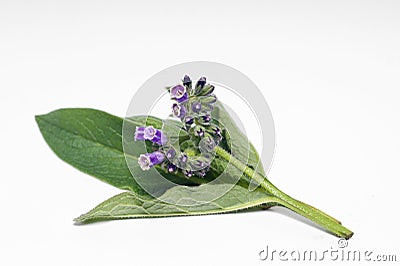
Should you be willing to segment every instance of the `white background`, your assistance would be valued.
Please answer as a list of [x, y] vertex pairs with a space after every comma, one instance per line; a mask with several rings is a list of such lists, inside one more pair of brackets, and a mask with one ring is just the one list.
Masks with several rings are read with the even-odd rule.
[[[72, 219], [120, 191], [80, 172], [58, 159], [45, 144], [34, 121], [34, 115], [65, 107], [93, 107], [123, 116], [134, 92], [144, 81], [155, 73], [172, 65], [189, 61], [206, 60], [227, 64], [248, 75], [262, 90], [271, 108], [276, 125], [277, 145], [275, 160], [269, 178], [286, 192], [335, 216], [355, 232], [348, 249], [367, 250], [400, 256], [398, 248], [399, 230], [398, 205], [400, 142], [399, 107], [400, 93], [400, 2], [394, 1], [139, 1], [0, 1], [0, 45], [1, 171], [0, 188], [1, 217], [0, 238], [0, 265], [7, 265], [265, 265], [274, 263], [258, 260], [258, 253], [268, 245], [271, 249], [302, 250], [323, 250], [337, 247], [337, 238], [311, 226], [280, 210], [213, 216], [115, 221], [84, 226], [73, 226]], [[281, 265], [291, 264], [277, 261]]]

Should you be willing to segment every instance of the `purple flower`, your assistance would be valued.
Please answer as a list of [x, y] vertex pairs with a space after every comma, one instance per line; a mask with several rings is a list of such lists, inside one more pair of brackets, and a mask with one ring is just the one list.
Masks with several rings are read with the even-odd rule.
[[134, 140], [136, 141], [141, 140], [145, 140], [144, 135], [144, 131], [145, 127], [136, 127], [136, 129], [134, 135]]
[[154, 153], [141, 154], [138, 159], [138, 163], [142, 170], [148, 170], [155, 165], [163, 162], [165, 158], [164, 154], [158, 151], [152, 152]]
[[167, 137], [161, 132], [163, 131], [157, 130], [156, 129], [156, 133], [154, 137], [151, 141], [159, 145], [165, 145], [168, 141]]
[[144, 138], [148, 140], [152, 140], [154, 137], [156, 133], [156, 129], [152, 126], [149, 126], [144, 129]]
[[161, 130], [157, 129], [156, 130], [153, 126], [150, 126], [146, 127], [136, 127], [136, 130], [134, 134], [134, 139], [135, 141], [142, 140], [149, 140], [159, 145], [163, 145], [167, 143], [168, 139], [167, 138], [162, 132]]
[[188, 94], [185, 87], [181, 85], [176, 85], [170, 89], [170, 94], [171, 98], [175, 99], [178, 103], [185, 102], [188, 98]]
[[202, 106], [200, 102], [194, 102], [192, 105], [192, 110], [195, 112], [200, 112]]
[[177, 104], [178, 103], [174, 103], [172, 107], [172, 111], [174, 116], [180, 118], [180, 119], [184, 118], [186, 114], [186, 110], [185, 106]]

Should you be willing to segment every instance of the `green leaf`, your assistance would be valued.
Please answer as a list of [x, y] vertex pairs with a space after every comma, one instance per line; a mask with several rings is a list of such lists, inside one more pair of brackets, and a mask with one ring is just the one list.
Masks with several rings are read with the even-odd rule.
[[[122, 129], [129, 131], [124, 133], [125, 141], [130, 141], [130, 149], [125, 151], [134, 159], [139, 155], [140, 148], [137, 148], [142, 144], [133, 142], [133, 133], [130, 140], [128, 132], [133, 132], [136, 126], [151, 125], [157, 128], [162, 128], [162, 120], [151, 116], [137, 116], [126, 119], [123, 128], [123, 119], [95, 109], [79, 108], [58, 109], [46, 115], [39, 115], [35, 117], [41, 132], [45, 140], [58, 157], [78, 169], [97, 178], [102, 181], [121, 189], [134, 191], [146, 194], [132, 176], [126, 163], [122, 142]], [[222, 105], [217, 105], [215, 111], [219, 121], [229, 126], [230, 139], [238, 145], [241, 143], [240, 139], [245, 137], [237, 127]], [[168, 179], [178, 184], [187, 185], [196, 185], [205, 181], [199, 179], [188, 180], [182, 174], [174, 175], [165, 173], [157, 166], [157, 170]], [[226, 169], [227, 165], [226, 161], [216, 158], [212, 165], [213, 175], [208, 174], [205, 180], [211, 180], [214, 175], [218, 175]], [[258, 161], [258, 154], [251, 144], [248, 162], [253, 167]], [[244, 158], [246, 152], [235, 154], [238, 158], [247, 160], [247, 156]], [[144, 178], [152, 173], [140, 171], [137, 174]], [[243, 174], [238, 171], [230, 174], [237, 176]]]
[[[262, 175], [266, 175], [265, 174], [263, 167], [257, 151], [253, 145], [248, 139], [246, 135], [240, 130], [236, 123], [226, 109], [221, 101], [217, 101], [214, 110], [212, 114], [213, 120], [218, 123], [223, 130], [223, 141], [222, 145], [225, 149], [242, 162], [246, 164], [255, 170]], [[216, 171], [222, 171], [221, 167], [227, 167], [223, 163], [219, 168], [216, 164], [214, 168], [219, 169]]]
[[[45, 115], [36, 116], [36, 121], [45, 140], [58, 157], [81, 171], [93, 176], [102, 181], [121, 189], [134, 191], [142, 194], [146, 194], [143, 190], [136, 182], [127, 166], [122, 145], [122, 127], [123, 119], [98, 110], [90, 109], [73, 108], [71, 109], [63, 109], [57, 110]], [[151, 117], [138, 117], [130, 120], [133, 128], [140, 126], [147, 122], [150, 125], [158, 126], [161, 120]], [[168, 175], [168, 177], [181, 184], [190, 185], [194, 185], [194, 183], [185, 178]], [[146, 171], [141, 174], [145, 175]]]
[[[264, 206], [271, 206], [275, 205], [274, 197], [268, 195], [263, 192], [258, 190], [251, 192], [240, 186], [236, 186], [221, 197], [211, 202], [203, 203], [202, 198], [204, 193], [213, 193], [217, 194], [221, 191], [226, 191], [229, 185], [225, 184], [220, 184], [216, 185], [208, 185], [204, 192], [205, 185], [201, 185], [196, 187], [176, 186], [168, 190], [158, 199], [143, 198], [142, 195], [131, 192], [125, 192], [115, 196], [105, 201], [87, 213], [82, 215], [74, 220], [78, 223], [87, 223], [106, 220], [116, 219], [139, 218], [165, 217], [212, 214], [226, 213], [251, 208], [265, 204]], [[164, 202], [179, 203], [179, 205], [167, 203]]]

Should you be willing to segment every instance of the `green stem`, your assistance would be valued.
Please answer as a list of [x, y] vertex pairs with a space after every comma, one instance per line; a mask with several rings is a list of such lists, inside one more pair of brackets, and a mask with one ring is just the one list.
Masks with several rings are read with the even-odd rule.
[[314, 207], [293, 198], [283, 192], [274, 185], [265, 177], [246, 165], [219, 146], [217, 146], [215, 150], [217, 155], [227, 161], [241, 171], [248, 177], [252, 179], [263, 187], [265, 190], [276, 198], [276, 203], [285, 207], [311, 220], [336, 236], [348, 239], [353, 235], [353, 232], [341, 225], [339, 221]]

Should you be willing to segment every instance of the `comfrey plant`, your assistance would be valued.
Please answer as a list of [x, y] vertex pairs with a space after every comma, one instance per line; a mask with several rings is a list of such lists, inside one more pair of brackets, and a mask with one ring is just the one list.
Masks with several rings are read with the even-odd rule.
[[149, 170], [152, 166], [163, 163], [163, 167], [170, 173], [180, 170], [189, 178], [195, 175], [200, 177], [204, 177], [210, 167], [211, 162], [214, 156], [214, 149], [222, 139], [221, 129], [211, 121], [211, 113], [217, 100], [216, 96], [213, 94], [214, 86], [210, 84], [206, 84], [206, 77], [201, 77], [194, 87], [190, 78], [186, 75], [181, 84], [168, 88], [171, 99], [175, 101], [172, 106], [172, 112], [173, 116], [181, 120], [184, 126], [181, 130], [184, 130], [190, 138], [188, 142], [190, 145], [183, 152], [178, 142], [174, 142], [168, 139], [161, 129], [156, 129], [152, 126], [142, 127], [137, 127], [134, 136], [134, 141], [140, 141], [147, 140], [157, 145], [160, 149], [151, 153], [141, 154], [138, 159], [138, 163], [142, 170]]
[[[309, 219], [334, 235], [348, 239], [354, 234], [334, 218], [323, 212], [284, 193], [268, 180], [262, 168], [257, 152], [240, 130], [214, 94], [214, 86], [203, 77], [194, 83], [187, 74], [179, 84], [167, 88], [172, 102], [171, 113], [172, 119], [163, 120], [150, 116], [136, 116], [123, 119], [94, 109], [60, 109], [46, 115], [36, 116], [36, 120], [47, 143], [60, 158], [78, 169], [114, 186], [126, 191], [105, 201], [87, 213], [75, 219], [78, 224], [90, 223], [95, 221], [128, 218], [164, 217], [209, 214], [218, 214], [248, 209], [256, 210], [279, 206], [287, 208]], [[157, 182], [151, 183], [156, 173], [177, 185], [159, 188]], [[148, 181], [157, 188], [157, 195], [153, 195], [140, 184], [140, 180]], [[229, 178], [212, 183], [223, 175]], [[249, 190], [250, 184], [257, 185], [253, 190]], [[219, 195], [210, 201], [210, 195]], [[142, 149], [136, 148], [142, 142]]]

